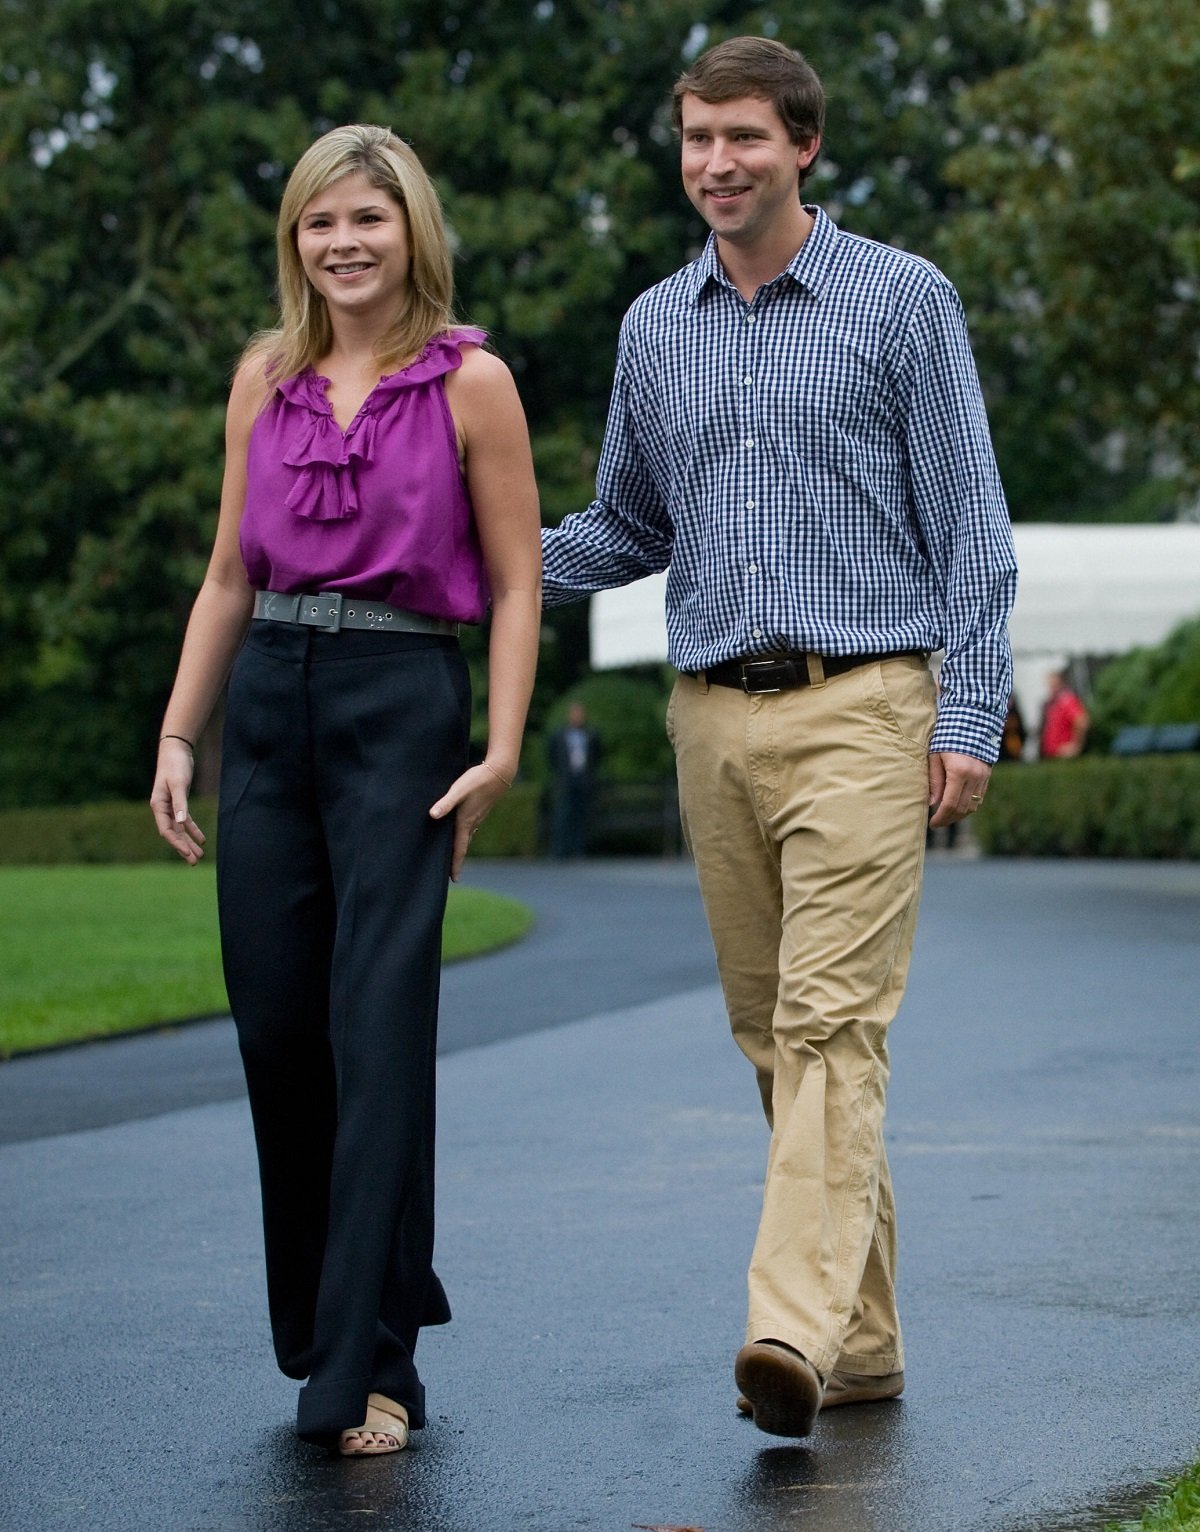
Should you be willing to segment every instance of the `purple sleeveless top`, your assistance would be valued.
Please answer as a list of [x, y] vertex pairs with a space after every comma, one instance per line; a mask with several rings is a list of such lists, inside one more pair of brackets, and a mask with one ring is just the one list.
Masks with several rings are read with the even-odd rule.
[[480, 622], [488, 605], [487, 581], [472, 510], [460, 469], [454, 426], [445, 395], [445, 375], [461, 366], [461, 344], [481, 345], [486, 332], [463, 327], [434, 337], [410, 366], [380, 379], [344, 433], [337, 424], [327, 397], [328, 382], [310, 368], [282, 382], [253, 425], [248, 448], [246, 494], [240, 532], [241, 551], [251, 587], [286, 592], [340, 591], [453, 621]]

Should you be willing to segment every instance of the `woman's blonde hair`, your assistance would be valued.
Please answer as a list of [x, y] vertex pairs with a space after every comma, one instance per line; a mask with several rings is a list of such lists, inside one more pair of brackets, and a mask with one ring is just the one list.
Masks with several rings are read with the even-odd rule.
[[375, 349], [383, 369], [417, 356], [432, 337], [454, 326], [452, 261], [438, 193], [413, 150], [386, 127], [356, 124], [337, 127], [315, 141], [296, 164], [287, 183], [280, 206], [276, 234], [280, 320], [277, 327], [254, 335], [244, 353], [262, 365], [267, 379], [276, 384], [327, 356], [333, 341], [327, 306], [308, 281], [298, 253], [296, 234], [302, 210], [325, 189], [348, 174], [359, 173], [394, 200], [406, 215], [410, 256], [409, 280], [399, 310]]

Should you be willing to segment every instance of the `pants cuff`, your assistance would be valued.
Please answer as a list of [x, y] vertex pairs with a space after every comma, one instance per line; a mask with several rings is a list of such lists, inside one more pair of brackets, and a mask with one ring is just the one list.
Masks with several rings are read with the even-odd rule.
[[857, 1357], [844, 1354], [840, 1356], [835, 1364], [834, 1370], [864, 1377], [881, 1377], [904, 1371], [904, 1357], [900, 1353], [881, 1357], [877, 1355]]
[[391, 1382], [374, 1380], [367, 1376], [333, 1381], [326, 1384], [307, 1384], [299, 1394], [296, 1434], [303, 1440], [319, 1445], [336, 1445], [342, 1431], [362, 1424], [365, 1420], [368, 1395], [372, 1392], [380, 1392], [406, 1408], [410, 1429], [421, 1429], [425, 1426], [424, 1389], [414, 1374], [410, 1379]]

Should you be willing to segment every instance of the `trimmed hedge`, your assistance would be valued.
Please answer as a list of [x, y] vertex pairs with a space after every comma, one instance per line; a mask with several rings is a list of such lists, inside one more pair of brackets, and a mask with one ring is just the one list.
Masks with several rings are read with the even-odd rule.
[[[1114, 758], [1085, 756], [1075, 760], [999, 765], [993, 774], [985, 808], [972, 822], [979, 845], [989, 854], [1027, 856], [1200, 859], [1200, 754]], [[174, 855], [157, 836], [147, 804], [114, 802], [91, 805], [0, 811], [0, 864], [126, 863], [171, 860]], [[540, 786], [520, 781], [500, 800], [474, 838], [472, 855], [505, 857], [538, 855]], [[215, 845], [216, 803], [193, 799], [192, 809], [209, 839], [210, 853]]]
[[497, 802], [475, 834], [471, 848], [471, 856], [520, 857], [535, 857], [538, 853], [540, 787], [534, 782], [518, 782]]
[[[158, 835], [147, 801], [6, 810], [0, 813], [0, 865], [42, 865], [96, 863], [135, 863], [175, 860], [175, 854]], [[190, 802], [191, 811], [207, 837], [210, 850], [215, 843], [216, 800], [197, 798]]]
[[1200, 858], [1200, 755], [1153, 755], [1131, 758], [1093, 757], [1025, 764], [1000, 764], [993, 773], [983, 811], [972, 820], [975, 836], [985, 852], [998, 855], [1164, 859]]
[[[154, 862], [175, 860], [175, 854], [158, 836], [148, 804], [144, 801], [8, 810], [0, 812], [0, 865], [38, 865]], [[538, 786], [519, 782], [499, 801], [475, 836], [472, 853], [486, 856], [534, 856], [538, 848]], [[207, 837], [207, 850], [210, 857], [216, 845], [217, 806], [215, 799], [192, 799], [191, 811]]]

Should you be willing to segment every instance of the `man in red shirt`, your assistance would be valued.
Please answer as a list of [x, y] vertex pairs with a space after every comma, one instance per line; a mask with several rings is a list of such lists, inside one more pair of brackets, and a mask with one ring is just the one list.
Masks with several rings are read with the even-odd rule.
[[1086, 739], [1089, 723], [1089, 716], [1083, 703], [1067, 684], [1066, 677], [1062, 672], [1051, 672], [1047, 678], [1049, 694], [1043, 710], [1039, 749], [1040, 758], [1046, 759], [1075, 757], [1081, 753]]

